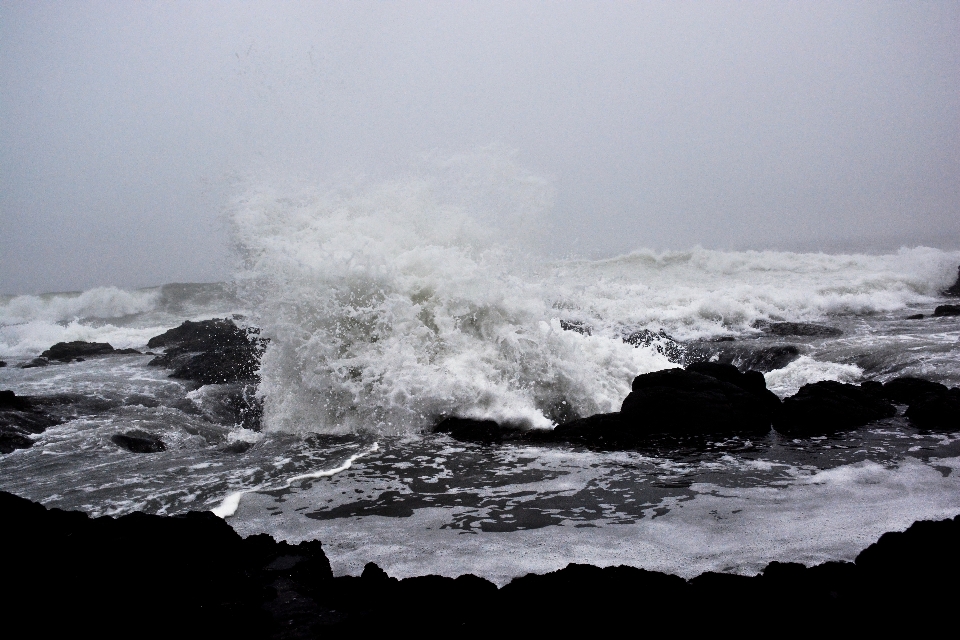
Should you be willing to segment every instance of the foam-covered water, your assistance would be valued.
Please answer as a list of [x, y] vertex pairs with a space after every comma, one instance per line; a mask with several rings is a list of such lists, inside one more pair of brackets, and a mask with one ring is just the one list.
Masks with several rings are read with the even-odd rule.
[[[884, 531], [904, 528], [915, 520], [960, 514], [960, 433], [918, 432], [903, 415], [834, 436], [787, 440], [773, 432], [752, 441], [732, 437], [702, 446], [605, 453], [569, 447], [487, 446], [460, 443], [428, 431], [443, 416], [490, 418], [534, 429], [619, 407], [635, 375], [733, 351], [737, 364], [765, 349], [788, 349], [795, 357], [764, 367], [767, 385], [782, 397], [817, 379], [856, 382], [912, 375], [960, 385], [960, 317], [929, 318], [960, 263], [960, 252], [918, 247], [883, 255], [838, 255], [759, 251], [642, 251], [604, 260], [546, 258], [538, 232], [552, 197], [549, 183], [495, 154], [456, 158], [406, 180], [332, 188], [250, 188], [229, 214], [241, 267], [231, 283], [173, 284], [133, 291], [104, 287], [84, 292], [0, 297], [0, 388], [47, 398], [66, 421], [34, 437], [35, 446], [0, 457], [0, 488], [55, 506], [102, 514], [214, 510], [243, 534], [264, 532], [287, 540], [322, 539], [336, 573], [357, 573], [372, 559], [395, 575], [477, 573], [501, 583], [522, 572], [555, 570], [569, 562], [628, 564], [690, 576], [708, 569], [752, 573], [771, 560], [810, 562], [851, 558]], [[223, 401], [236, 388], [171, 379], [145, 355], [117, 355], [37, 368], [19, 368], [58, 341], [85, 340], [144, 350], [148, 339], [185, 321], [217, 317], [259, 326], [269, 342], [260, 370], [265, 429], [258, 433], [243, 427]], [[119, 448], [110, 438], [134, 428], [163, 439], [165, 452], [138, 455]], [[763, 330], [767, 322], [815, 322], [840, 330], [840, 335], [782, 336]]]

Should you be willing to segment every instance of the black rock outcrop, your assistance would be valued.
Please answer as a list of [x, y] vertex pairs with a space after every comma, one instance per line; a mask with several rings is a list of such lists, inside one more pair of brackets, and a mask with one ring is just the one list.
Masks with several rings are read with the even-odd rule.
[[896, 408], [873, 388], [831, 381], [823, 381], [805, 385], [793, 396], [785, 398], [773, 421], [774, 429], [781, 433], [793, 435], [815, 435], [859, 427], [875, 421], [896, 415]]
[[114, 353], [114, 349], [109, 343], [102, 343], [79, 341], [61, 342], [55, 344], [41, 354], [41, 357], [62, 362], [70, 362], [76, 359], [109, 354]]
[[258, 337], [256, 329], [244, 330], [228, 319], [213, 319], [199, 322], [187, 321], [179, 326], [151, 339], [148, 343], [150, 349], [165, 348], [165, 353], [153, 359], [147, 364], [174, 369], [170, 377], [195, 381], [201, 384], [216, 384], [256, 380], [261, 356], [266, 343]]
[[359, 576], [334, 577], [320, 541], [290, 545], [261, 534], [243, 538], [209, 512], [167, 517], [137, 513], [113, 519], [51, 509], [0, 491], [0, 548], [3, 554], [5, 596], [0, 601], [0, 616], [9, 623], [27, 624], [33, 637], [70, 637], [305, 638], [378, 634], [427, 636], [525, 634], [617, 633], [636, 623], [638, 602], [647, 613], [642, 628], [659, 633], [715, 632], [718, 623], [749, 604], [750, 628], [763, 635], [784, 622], [784, 602], [804, 615], [790, 617], [790, 633], [889, 631], [900, 620], [913, 632], [926, 634], [942, 628], [942, 616], [913, 614], [897, 620], [889, 612], [952, 611], [960, 592], [953, 576], [960, 572], [960, 517], [936, 522], [917, 522], [904, 532], [886, 533], [851, 562], [829, 562], [809, 568], [799, 564], [772, 562], [756, 577], [709, 572], [690, 579], [625, 566], [597, 567], [575, 563], [551, 573], [520, 576], [501, 588], [472, 574], [453, 578], [432, 575], [397, 580], [370, 562]]
[[937, 317], [960, 316], [960, 305], [941, 305], [936, 307], [933, 316]]

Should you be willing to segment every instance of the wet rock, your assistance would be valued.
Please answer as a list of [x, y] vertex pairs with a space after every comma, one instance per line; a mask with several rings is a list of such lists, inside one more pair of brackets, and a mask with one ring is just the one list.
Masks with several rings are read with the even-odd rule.
[[573, 331], [588, 336], [592, 335], [592, 328], [586, 323], [579, 321], [569, 321], [560, 319], [560, 324], [562, 329], [568, 331]]
[[779, 399], [766, 389], [763, 377], [759, 372], [741, 373], [735, 366], [713, 363], [697, 363], [686, 369], [671, 369], [640, 375], [634, 379], [631, 392], [624, 401], [619, 413], [601, 414], [559, 425], [552, 434], [556, 439], [605, 448], [628, 448], [642, 445], [661, 433], [677, 435], [756, 432], [765, 433], [769, 431], [772, 417], [779, 404]]
[[900, 404], [911, 404], [923, 399], [927, 396], [939, 396], [944, 394], [949, 390], [942, 384], [915, 377], [900, 377], [889, 381], [882, 386], [882, 393], [884, 397], [893, 402]]
[[780, 336], [823, 337], [837, 337], [842, 335], [842, 331], [836, 328], [822, 325], [808, 323], [776, 322], [761, 327], [761, 330], [772, 335]]
[[242, 330], [229, 320], [222, 318], [197, 322], [187, 321], [178, 327], [153, 338], [148, 343], [149, 348], [166, 348], [165, 354], [153, 358], [148, 364], [173, 369], [170, 377], [195, 381], [201, 384], [216, 384], [256, 380], [260, 358], [265, 348], [265, 341], [259, 338], [257, 329]]
[[114, 348], [108, 343], [99, 343], [80, 341], [75, 341], [71, 342], [60, 342], [55, 344], [41, 354], [41, 357], [62, 362], [70, 362], [76, 359], [84, 358], [94, 356], [111, 354], [115, 352]]
[[158, 437], [145, 431], [137, 430], [133, 430], [122, 434], [118, 434], [111, 437], [111, 441], [118, 446], [134, 453], [155, 453], [165, 451], [166, 447], [163, 441]]
[[942, 292], [942, 295], [952, 297], [960, 297], [960, 267], [958, 267], [958, 274], [956, 282], [950, 287]]
[[38, 406], [31, 397], [17, 396], [12, 390], [2, 390], [0, 394], [0, 454], [7, 454], [17, 449], [29, 448], [35, 442], [29, 436], [41, 433], [47, 428], [61, 423], [62, 419], [47, 412], [42, 406]]
[[774, 403], [780, 404], [775, 395], [768, 393], [762, 374], [751, 375], [741, 374], [734, 366], [711, 363], [701, 363], [690, 366], [697, 370], [668, 369], [638, 376], [634, 379], [631, 392], [623, 402], [621, 414], [643, 430], [653, 432], [688, 432], [711, 433], [726, 431], [769, 431]]
[[672, 363], [683, 364], [692, 359], [699, 359], [696, 355], [690, 353], [688, 347], [671, 337], [662, 328], [656, 333], [648, 329], [643, 329], [622, 337], [623, 341], [636, 347], [642, 346], [652, 348], [664, 356]]
[[890, 402], [868, 388], [832, 381], [822, 381], [802, 386], [794, 396], [784, 399], [780, 409], [774, 417], [773, 426], [779, 432], [792, 435], [812, 435], [859, 427], [875, 421], [896, 415], [896, 409]]
[[960, 430], [960, 389], [955, 388], [941, 394], [929, 394], [911, 403], [906, 413], [911, 422], [920, 428], [934, 430]]
[[520, 428], [507, 425], [502, 425], [492, 420], [479, 420], [470, 418], [454, 417], [448, 417], [441, 420], [434, 428], [435, 433], [445, 433], [458, 440], [488, 444], [499, 443], [505, 440], [514, 440], [522, 438], [524, 432]]
[[47, 359], [42, 357], [38, 357], [31, 360], [25, 363], [20, 364], [18, 368], [24, 369], [42, 367], [48, 366], [50, 363]]
[[[960, 573], [960, 518], [915, 523], [903, 532], [886, 533], [857, 556], [855, 562], [829, 562], [809, 568], [799, 564], [772, 562], [754, 577], [711, 572], [689, 579], [631, 567], [572, 564], [553, 572], [520, 576], [501, 588], [471, 574], [459, 577], [423, 576], [398, 580], [370, 562], [359, 576], [334, 576], [319, 540], [292, 545], [262, 534], [241, 538], [227, 523], [207, 512], [167, 517], [137, 513], [114, 519], [52, 509], [0, 491], [0, 549], [4, 549], [4, 581], [13, 586], [0, 601], [0, 613], [6, 620], [27, 619], [36, 637], [130, 637], [130, 629], [142, 629], [147, 615], [151, 637], [297, 638], [413, 634], [430, 637], [450, 634], [451, 629], [470, 629], [469, 636], [508, 632], [525, 634], [616, 633], [636, 621], [637, 602], [657, 614], [644, 621], [644, 629], [675, 634], [680, 619], [685, 630], [714, 634], [719, 620], [749, 603], [751, 625], [764, 630], [783, 623], [785, 601], [805, 614], [791, 619], [791, 630], [811, 635], [824, 629], [859, 632], [891, 629], [890, 611], [951, 611], [960, 593], [956, 581], [942, 579]], [[937, 631], [942, 621], [938, 616], [913, 616], [907, 621], [916, 633]], [[108, 606], [110, 615], [90, 615]]]
[[933, 316], [936, 317], [960, 316], [960, 305], [939, 305], [935, 310]]
[[905, 317], [905, 319], [910, 320], [919, 320], [924, 318], [924, 314], [920, 313], [922, 314], [916, 314], [910, 315]]
[[731, 364], [742, 370], [755, 370], [763, 373], [782, 368], [800, 357], [801, 349], [795, 345], [756, 346], [748, 341], [734, 344], [700, 344], [705, 356], [705, 361], [713, 361], [723, 364]]
[[4, 361], [0, 361], [0, 368], [8, 366], [6, 365], [8, 364]]

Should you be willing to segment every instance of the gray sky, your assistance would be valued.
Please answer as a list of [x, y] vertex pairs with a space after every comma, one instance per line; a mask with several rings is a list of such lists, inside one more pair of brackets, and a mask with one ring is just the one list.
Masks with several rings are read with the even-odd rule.
[[437, 148], [455, 153], [495, 142], [517, 150], [521, 164], [556, 180], [556, 205], [546, 229], [555, 252], [606, 256], [644, 247], [877, 251], [920, 244], [960, 248], [960, 2], [764, 3], [347, 2], [267, 3], [0, 2], [0, 292], [13, 293], [220, 279], [229, 273], [220, 209], [234, 191], [236, 178], [266, 168], [297, 167], [322, 177], [344, 171], [388, 175], [417, 155]]

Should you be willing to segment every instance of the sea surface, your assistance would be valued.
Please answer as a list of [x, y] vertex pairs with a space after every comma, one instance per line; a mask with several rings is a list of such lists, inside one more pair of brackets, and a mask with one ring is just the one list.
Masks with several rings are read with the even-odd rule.
[[[444, 416], [489, 418], [535, 430], [619, 407], [636, 375], [714, 356], [722, 349], [793, 345], [799, 357], [765, 373], [768, 387], [784, 398], [808, 382], [886, 380], [907, 374], [960, 386], [960, 317], [929, 317], [957, 273], [960, 253], [920, 247], [882, 255], [713, 251], [639, 252], [604, 260], [537, 259], [520, 244], [505, 243], [504, 222], [494, 234], [458, 207], [435, 205], [428, 190], [390, 185], [358, 194], [285, 196], [257, 190], [238, 202], [231, 219], [241, 264], [229, 283], [173, 284], [133, 291], [109, 287], [80, 292], [0, 297], [0, 387], [25, 395], [73, 394], [94, 399], [72, 419], [37, 436], [35, 446], [0, 457], [0, 488], [52, 506], [103, 515], [214, 510], [243, 535], [265, 532], [281, 540], [321, 539], [336, 574], [357, 574], [372, 560], [394, 576], [473, 573], [503, 584], [519, 574], [554, 570], [573, 562], [644, 567], [689, 577], [710, 569], [751, 575], [773, 560], [813, 563], [851, 559], [885, 531], [906, 529], [913, 521], [960, 515], [960, 433], [920, 432], [901, 415], [849, 432], [797, 440], [771, 433], [754, 439], [720, 438], [705, 444], [660, 441], [642, 450], [606, 452], [569, 446], [485, 445], [459, 442], [429, 431]], [[28, 369], [18, 367], [58, 341], [85, 340], [145, 350], [148, 339], [180, 323], [216, 317], [259, 328], [270, 342], [260, 367], [263, 429], [255, 432], [223, 419], [221, 387], [171, 379], [167, 369], [147, 366], [151, 355], [117, 355]], [[115, 446], [110, 437], [134, 427], [161, 436], [165, 452], [138, 455]], [[777, 321], [819, 323], [842, 331], [834, 337], [774, 336], [763, 328]], [[645, 329], [654, 337], [637, 347], [623, 339]]]

